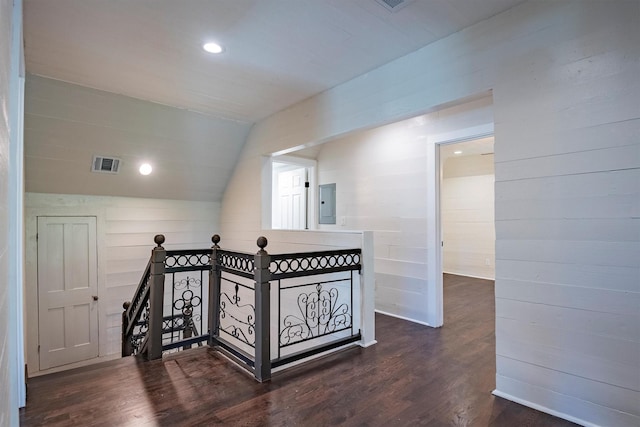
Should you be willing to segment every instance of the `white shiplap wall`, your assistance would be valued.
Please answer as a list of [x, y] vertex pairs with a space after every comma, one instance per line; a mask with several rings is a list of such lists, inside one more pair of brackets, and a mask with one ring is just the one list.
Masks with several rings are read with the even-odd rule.
[[529, 1], [287, 109], [254, 126], [224, 197], [220, 224], [225, 235], [260, 228], [260, 211], [245, 209], [260, 200], [260, 156], [290, 147], [324, 141], [358, 130], [403, 119], [493, 89], [495, 131], [497, 394], [586, 424], [637, 426], [640, 421], [640, 290], [640, 203], [640, 103], [640, 3], [636, 0], [610, 2], [573, 0], [560, 2]]
[[512, 64], [510, 78], [493, 91], [496, 105], [496, 235], [497, 277], [496, 284], [497, 394], [532, 403], [598, 425], [637, 426], [640, 420], [640, 133], [640, 2], [610, 2], [567, 3], [545, 19], [549, 26], [534, 39], [523, 40], [528, 60]]
[[211, 236], [217, 232], [220, 204], [215, 202], [203, 202], [99, 196], [60, 195], [36, 193], [26, 193], [26, 245], [27, 263], [26, 267], [27, 329], [27, 354], [29, 374], [38, 373], [37, 338], [37, 244], [35, 237], [37, 229], [37, 216], [97, 216], [98, 270], [100, 357], [119, 356], [120, 346], [122, 303], [132, 297], [154, 246], [153, 237], [157, 234], [165, 234], [166, 240], [163, 246], [168, 249], [205, 248], [211, 247]]
[[317, 156], [318, 184], [336, 183], [336, 203], [337, 225], [319, 225], [320, 229], [332, 230], [341, 229], [361, 229], [374, 231], [376, 290], [376, 310], [422, 323], [428, 323], [426, 306], [428, 277], [426, 237], [427, 227], [426, 209], [427, 201], [427, 146], [425, 141], [430, 135], [447, 133], [458, 129], [471, 128], [492, 122], [491, 97], [485, 97], [469, 103], [367, 131], [357, 132], [322, 145]]
[[443, 177], [441, 184], [440, 202], [442, 226], [443, 253], [443, 271], [454, 274], [491, 279], [495, 279], [495, 230], [494, 207], [494, 155], [471, 155], [460, 157], [452, 157], [447, 159], [443, 167]]

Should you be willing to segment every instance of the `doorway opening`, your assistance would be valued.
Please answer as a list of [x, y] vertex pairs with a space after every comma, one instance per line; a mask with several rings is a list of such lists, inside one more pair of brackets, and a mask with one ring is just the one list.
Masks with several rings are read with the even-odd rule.
[[[443, 238], [443, 228], [442, 193], [444, 184], [444, 164], [447, 160], [449, 155], [456, 156], [463, 154], [466, 148], [468, 154], [486, 155], [485, 163], [489, 162], [493, 165], [493, 147], [493, 122], [485, 125], [477, 126], [439, 135], [433, 135], [428, 138], [428, 160], [427, 171], [430, 178], [427, 187], [428, 200], [427, 213], [427, 233], [428, 237], [427, 248], [427, 259], [429, 267], [428, 275], [429, 283], [427, 295], [429, 317], [431, 326], [438, 327], [442, 326], [444, 322], [443, 262], [444, 258], [444, 248], [447, 243]], [[495, 234], [488, 252], [495, 254]], [[455, 214], [459, 217], [470, 213], [464, 210]], [[447, 231], [460, 234], [461, 228]], [[494, 264], [490, 255], [489, 263]], [[486, 265], [486, 255], [482, 262]], [[468, 147], [461, 145], [468, 142]], [[454, 262], [455, 258], [446, 262]]]
[[494, 193], [495, 176], [494, 171], [494, 137], [487, 137], [469, 141], [440, 145], [440, 166], [441, 170], [440, 195], [440, 211], [442, 235], [443, 271], [445, 273], [491, 280], [495, 280], [495, 236]]
[[[494, 168], [494, 138], [492, 136], [472, 140], [439, 145], [440, 183], [440, 208], [443, 296], [444, 307], [452, 307], [448, 298], [449, 293], [459, 294], [461, 289], [472, 299], [479, 298], [478, 292], [486, 292], [490, 287], [493, 292], [493, 282], [495, 278], [495, 233], [494, 192], [495, 179]], [[457, 315], [446, 311], [445, 318]], [[488, 288], [483, 291], [477, 288]], [[453, 290], [457, 286], [460, 290]]]
[[292, 156], [274, 156], [269, 159], [263, 180], [263, 194], [268, 197], [263, 197], [263, 215], [265, 228], [295, 230], [307, 230], [316, 228], [315, 201], [315, 179], [316, 161]]

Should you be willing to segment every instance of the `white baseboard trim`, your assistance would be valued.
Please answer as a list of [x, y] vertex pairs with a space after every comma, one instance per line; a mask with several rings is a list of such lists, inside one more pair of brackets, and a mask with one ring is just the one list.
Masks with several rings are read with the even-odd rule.
[[73, 363], [61, 366], [39, 371], [35, 372], [29, 374], [29, 378], [41, 376], [73, 369], [92, 365], [121, 358], [122, 357], [120, 353], [116, 353], [111, 355], [101, 356], [83, 361]]
[[443, 270], [443, 273], [459, 276], [475, 278], [479, 279], [495, 281], [495, 278], [479, 276], [467, 274], [457, 273]]
[[426, 322], [421, 321], [407, 317], [387, 312], [381, 310], [375, 309], [375, 312], [384, 315], [404, 320], [423, 325], [431, 327], [433, 327], [433, 326]]
[[358, 342], [358, 345], [364, 348], [377, 344], [377, 340], [372, 340], [370, 341], [365, 343], [362, 341]]
[[582, 426], [589, 427], [600, 427], [599, 425], [591, 423], [582, 419], [577, 418], [569, 415], [532, 402], [524, 399], [518, 398], [507, 393], [502, 392], [496, 389], [491, 393], [495, 396], [503, 398], [514, 402], [557, 417], [563, 419], [567, 420]]

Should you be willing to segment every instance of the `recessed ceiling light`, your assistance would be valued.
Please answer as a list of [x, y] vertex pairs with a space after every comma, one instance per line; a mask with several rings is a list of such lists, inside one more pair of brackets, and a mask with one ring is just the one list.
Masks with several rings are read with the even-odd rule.
[[454, 151], [454, 154], [458, 155], [463, 153], [461, 152], [463, 151], [457, 150], [459, 151]]
[[219, 44], [212, 42], [208, 42], [203, 45], [203, 49], [208, 52], [211, 53], [217, 54], [223, 52], [223, 48]]
[[141, 165], [139, 169], [140, 174], [145, 175], [149, 175], [152, 171], [152, 166], [150, 165], [151, 164], [145, 163]]

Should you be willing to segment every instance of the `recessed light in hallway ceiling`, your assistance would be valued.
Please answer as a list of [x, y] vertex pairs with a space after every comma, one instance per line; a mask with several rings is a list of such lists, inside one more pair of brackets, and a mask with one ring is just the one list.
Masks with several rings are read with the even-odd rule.
[[207, 52], [211, 53], [216, 54], [222, 53], [224, 49], [223, 48], [222, 46], [214, 42], [208, 42], [203, 45], [203, 49]]
[[152, 166], [148, 163], [143, 163], [139, 168], [139, 173], [142, 175], [149, 175], [152, 171]]

